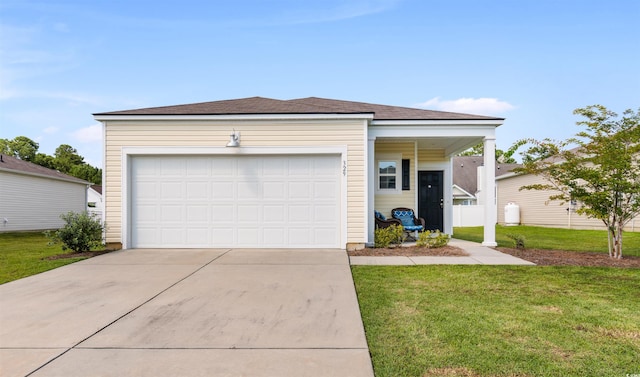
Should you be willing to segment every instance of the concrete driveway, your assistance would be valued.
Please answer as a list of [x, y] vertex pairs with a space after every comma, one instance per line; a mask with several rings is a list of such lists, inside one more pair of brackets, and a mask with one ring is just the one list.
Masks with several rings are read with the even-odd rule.
[[342, 250], [269, 250], [206, 249], [160, 250], [140, 249], [114, 252], [0, 286], [0, 376], [273, 376], [374, 376], [346, 253]]

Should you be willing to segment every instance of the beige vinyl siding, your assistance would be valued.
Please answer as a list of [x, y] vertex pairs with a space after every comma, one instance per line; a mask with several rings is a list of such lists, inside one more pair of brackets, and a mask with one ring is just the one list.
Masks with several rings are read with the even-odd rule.
[[418, 160], [421, 162], [437, 162], [446, 160], [445, 155], [443, 149], [418, 149]]
[[[82, 183], [76, 183], [41, 177], [2, 171], [0, 175], [1, 188], [0, 193], [0, 231], [18, 231], [52, 229], [60, 228], [65, 223], [60, 219], [60, 215], [71, 211], [76, 212], [86, 211], [86, 195], [87, 185]], [[4, 222], [5, 217], [9, 222]]]
[[[570, 207], [569, 202], [550, 201], [549, 197], [555, 193], [551, 191], [527, 190], [520, 191], [519, 188], [526, 185], [547, 183], [542, 178], [532, 175], [521, 175], [496, 180], [498, 204], [498, 224], [505, 224], [504, 208], [510, 201], [520, 206], [520, 223], [525, 225], [581, 229], [605, 229], [604, 225], [601, 220], [593, 219], [566, 209]], [[628, 223], [626, 230], [631, 231], [638, 231], [640, 227], [640, 216]], [[581, 205], [579, 202], [576, 208]]]
[[[390, 218], [392, 208], [405, 207], [411, 208], [415, 207], [416, 193], [415, 188], [416, 184], [415, 169], [415, 143], [409, 142], [375, 141], [375, 156], [376, 165], [375, 169], [377, 169], [378, 156], [391, 155], [400, 155], [401, 159], [410, 159], [410, 190], [400, 190], [400, 193], [375, 193], [374, 208]], [[378, 187], [377, 174], [373, 183]], [[399, 176], [401, 179], [401, 171], [402, 165], [397, 167], [400, 169]], [[397, 183], [401, 187], [402, 183], [400, 179]]]
[[366, 121], [361, 120], [319, 120], [227, 121], [199, 120], [145, 121], [105, 121], [106, 138], [105, 145], [105, 177], [104, 198], [107, 225], [107, 242], [121, 242], [122, 212], [122, 148], [130, 147], [224, 147], [229, 140], [229, 136], [233, 129], [241, 133], [240, 140], [242, 147], [270, 147], [347, 146], [347, 243], [365, 243], [365, 187], [366, 183], [365, 160]]

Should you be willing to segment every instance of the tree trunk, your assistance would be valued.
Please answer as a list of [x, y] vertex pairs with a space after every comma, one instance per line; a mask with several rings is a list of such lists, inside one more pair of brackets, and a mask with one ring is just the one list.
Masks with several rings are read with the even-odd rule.
[[618, 259], [622, 259], [622, 224], [617, 223], [612, 226], [609, 231], [609, 236], [611, 240], [609, 249], [609, 253], [610, 257]]

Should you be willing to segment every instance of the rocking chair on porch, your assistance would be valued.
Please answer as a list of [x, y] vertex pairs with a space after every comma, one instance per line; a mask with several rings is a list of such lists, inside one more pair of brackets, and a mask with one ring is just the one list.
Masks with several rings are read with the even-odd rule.
[[421, 232], [425, 230], [425, 219], [416, 217], [415, 213], [413, 209], [400, 207], [398, 208], [394, 208], [391, 212], [394, 219], [400, 220], [401, 223], [408, 237], [409, 238], [415, 241], [416, 239], [411, 233], [417, 232]]

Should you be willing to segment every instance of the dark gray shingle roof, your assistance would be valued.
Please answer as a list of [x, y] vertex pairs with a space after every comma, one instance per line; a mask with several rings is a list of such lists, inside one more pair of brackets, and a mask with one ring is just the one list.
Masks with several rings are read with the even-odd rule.
[[[453, 158], [453, 183], [464, 190], [473, 195], [475, 195], [478, 190], [477, 183], [477, 170], [478, 166], [482, 166], [484, 162], [483, 156], [457, 156]], [[503, 164], [496, 162], [495, 175], [496, 177], [510, 172], [515, 168], [520, 166], [520, 164]]]
[[281, 100], [259, 97], [247, 98], [188, 104], [99, 113], [94, 116], [109, 115], [235, 115], [274, 114], [373, 114], [375, 120], [503, 120], [503, 118], [477, 115], [428, 110], [406, 107], [382, 105], [358, 102], [337, 100], [312, 97], [288, 100]]
[[10, 156], [5, 155], [3, 154], [0, 160], [0, 170], [10, 171], [18, 173], [43, 176], [49, 178], [85, 184], [91, 184], [88, 182], [83, 180], [39, 165]]

